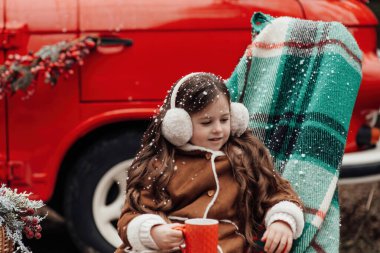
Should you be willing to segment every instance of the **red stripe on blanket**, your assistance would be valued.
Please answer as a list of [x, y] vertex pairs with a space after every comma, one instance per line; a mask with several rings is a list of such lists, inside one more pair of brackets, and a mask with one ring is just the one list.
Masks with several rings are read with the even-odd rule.
[[307, 206], [304, 211], [307, 213], [312, 214], [318, 216], [323, 219], [325, 218], [326, 214], [326, 213], [320, 210], [315, 209], [311, 208], [307, 208]]
[[361, 64], [361, 60], [342, 42], [338, 40], [332, 39], [328, 39], [330, 40], [324, 40], [317, 43], [303, 43], [299, 42], [289, 41], [278, 43], [255, 42], [248, 46], [247, 51], [247, 56], [251, 56], [249, 50], [252, 46], [257, 48], [266, 49], [276, 49], [284, 47], [284, 46], [298, 48], [303, 49], [307, 49], [315, 47], [320, 47], [324, 46], [328, 44], [335, 44], [343, 48], [354, 60], [360, 64]]
[[316, 252], [321, 253], [326, 253], [322, 247], [318, 244], [317, 243], [315, 240], [315, 237], [311, 242], [310, 244], [314, 249]]
[[316, 215], [322, 218], [323, 219], [324, 219], [326, 215], [327, 214], [323, 212], [319, 210], [320, 211], [317, 211]]

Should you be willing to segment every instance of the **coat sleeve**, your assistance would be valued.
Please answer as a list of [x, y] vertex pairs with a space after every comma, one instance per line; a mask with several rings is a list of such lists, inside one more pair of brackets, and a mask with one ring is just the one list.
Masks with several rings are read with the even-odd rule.
[[[153, 226], [161, 224], [166, 224], [165, 219], [156, 212], [147, 213], [134, 211], [129, 204], [129, 201], [126, 200], [122, 209], [120, 217], [118, 221], [117, 226], [118, 233], [123, 243], [118, 249], [131, 248], [137, 251], [142, 250], [159, 249], [151, 236], [150, 231]], [[152, 192], [146, 188], [140, 191], [140, 203], [148, 210], [156, 210], [156, 203], [153, 196]]]
[[293, 234], [293, 238], [296, 239], [300, 237], [302, 233], [304, 226], [304, 221], [303, 204], [300, 199], [298, 195], [291, 186], [291, 185], [286, 179], [281, 177], [278, 173], [276, 176], [277, 180], [277, 187], [272, 193], [269, 198], [270, 199], [269, 203], [272, 203], [268, 207], [265, 212], [264, 222], [266, 229], [274, 222], [279, 220], [287, 223], [291, 227]]
[[269, 227], [273, 222], [280, 220], [287, 223], [291, 227], [293, 234], [293, 238], [296, 239], [301, 236], [304, 226], [304, 216], [302, 210], [299, 206], [294, 203], [290, 201], [281, 201], [268, 210], [265, 216], [265, 227]]

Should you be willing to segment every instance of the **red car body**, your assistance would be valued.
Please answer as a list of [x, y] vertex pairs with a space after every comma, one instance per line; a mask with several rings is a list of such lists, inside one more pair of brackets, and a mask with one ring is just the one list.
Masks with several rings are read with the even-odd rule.
[[352, 0], [341, 1], [327, 0], [196, 0], [188, 1], [142, 0], [73, 0], [57, 1], [35, 0], [0, 0], [1, 59], [12, 53], [24, 54], [31, 50], [36, 51], [43, 46], [88, 35], [129, 39], [134, 43], [129, 47], [117, 46], [101, 47], [85, 59], [85, 64], [77, 69], [69, 79], [60, 79], [56, 87], [45, 85], [41, 77], [32, 96], [21, 93], [0, 100], [0, 181], [22, 191], [33, 192], [35, 197], [50, 200], [53, 195], [62, 196], [65, 189], [57, 186], [60, 180], [64, 180], [69, 172], [74, 153], [77, 159], [86, 149], [86, 144], [96, 140], [98, 131], [106, 132], [118, 126], [127, 127], [141, 121], [148, 121], [161, 102], [170, 86], [181, 76], [193, 71], [209, 71], [228, 78], [250, 41], [250, 17], [256, 10], [276, 16], [289, 16], [307, 19], [342, 22], [352, 32], [363, 52], [363, 79], [350, 127], [346, 152], [352, 152], [358, 149], [354, 136], [365, 120], [361, 111], [380, 108], [380, 62], [376, 52], [376, 33], [377, 19], [363, 2]]

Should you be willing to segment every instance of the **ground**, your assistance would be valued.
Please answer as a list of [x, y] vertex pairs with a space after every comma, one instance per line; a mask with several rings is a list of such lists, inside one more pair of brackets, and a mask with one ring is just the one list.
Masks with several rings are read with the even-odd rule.
[[340, 252], [345, 253], [355, 253], [359, 252], [380, 253], [380, 182], [370, 184], [344, 185], [339, 188], [340, 195], [341, 217], [341, 248]]

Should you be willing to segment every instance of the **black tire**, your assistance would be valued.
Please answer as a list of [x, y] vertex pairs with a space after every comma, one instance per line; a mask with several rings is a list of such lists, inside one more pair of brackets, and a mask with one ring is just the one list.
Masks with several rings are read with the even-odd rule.
[[84, 252], [96, 252], [105, 253], [114, 252], [115, 248], [103, 237], [96, 226], [92, 209], [92, 202], [95, 190], [98, 183], [108, 170], [118, 163], [134, 157], [139, 147], [144, 128], [138, 129], [130, 129], [127, 131], [119, 133], [111, 133], [104, 136], [87, 149], [74, 164], [67, 178], [64, 197], [64, 213], [69, 231], [76, 245]]

